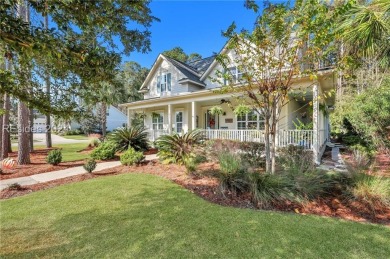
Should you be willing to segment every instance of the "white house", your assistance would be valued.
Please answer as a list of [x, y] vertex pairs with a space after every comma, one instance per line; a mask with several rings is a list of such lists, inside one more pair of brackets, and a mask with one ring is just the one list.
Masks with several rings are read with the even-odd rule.
[[[127, 124], [127, 115], [114, 106], [110, 105], [107, 109], [107, 131], [112, 131], [120, 127], [125, 127]], [[73, 120], [66, 122], [61, 122], [58, 126], [52, 117], [52, 124], [58, 129], [74, 130], [79, 129], [81, 125], [77, 121]], [[38, 133], [42, 133], [46, 132], [46, 128], [45, 119], [44, 115], [37, 113], [34, 120], [34, 130]]]
[[[216, 76], [216, 71], [221, 71], [222, 67], [216, 61], [214, 56], [186, 64], [160, 54], [156, 60], [151, 70], [140, 89], [144, 96], [144, 100], [119, 105], [127, 109], [129, 126], [135, 113], [145, 113], [144, 125], [149, 132], [150, 139], [154, 140], [162, 134], [167, 134], [173, 131], [179, 132], [191, 130], [198, 128], [204, 130], [206, 137], [247, 141], [264, 141], [263, 122], [262, 118], [253, 112], [243, 116], [235, 116], [229, 104], [235, 104], [231, 94], [217, 94], [214, 90], [222, 86], [210, 79]], [[334, 100], [317, 98], [321, 93], [335, 88], [335, 73], [330, 67], [319, 70], [316, 80], [306, 77], [296, 78], [292, 87], [307, 88], [305, 101], [297, 101], [293, 98], [282, 108], [277, 134], [277, 145], [283, 146], [290, 144], [302, 145], [306, 148], [313, 150], [315, 162], [319, 162], [329, 137], [328, 114], [323, 111], [333, 104]], [[313, 130], [296, 130], [294, 122], [298, 120], [313, 120]], [[207, 111], [216, 104], [223, 108], [223, 115], [212, 115]], [[312, 116], [305, 110], [309, 102], [312, 102]], [[239, 77], [239, 71], [234, 67], [229, 68], [236, 72], [236, 76]]]

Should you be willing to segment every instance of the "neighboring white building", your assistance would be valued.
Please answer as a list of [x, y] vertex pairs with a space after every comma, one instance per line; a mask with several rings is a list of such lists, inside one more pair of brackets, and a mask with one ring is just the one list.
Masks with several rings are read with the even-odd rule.
[[[206, 137], [211, 138], [228, 139], [246, 141], [264, 141], [264, 123], [261, 117], [253, 112], [243, 116], [235, 116], [229, 104], [235, 104], [231, 94], [217, 94], [213, 90], [222, 87], [210, 79], [216, 76], [216, 71], [224, 70], [216, 61], [214, 56], [186, 64], [160, 54], [140, 89], [144, 96], [144, 100], [123, 104], [119, 106], [127, 109], [129, 126], [135, 113], [145, 113], [144, 124], [150, 135], [150, 139], [154, 140], [163, 134], [167, 134], [173, 131], [184, 132], [198, 128], [204, 130]], [[325, 107], [333, 105], [334, 99], [323, 100], [315, 97], [322, 93], [335, 88], [335, 74], [332, 68], [324, 68], [319, 72], [316, 80], [308, 78], [299, 78], [294, 81], [293, 86], [300, 89], [307, 88], [306, 100], [300, 103], [291, 97], [289, 103], [282, 109], [277, 133], [278, 145], [297, 144], [313, 150], [316, 162], [318, 162], [324, 150], [329, 137], [328, 115], [319, 109], [320, 105]], [[300, 107], [306, 107], [309, 101], [313, 103], [313, 130], [296, 130], [293, 122], [302, 118]], [[208, 110], [215, 105], [221, 106], [224, 114], [218, 115], [211, 115]], [[236, 76], [240, 77], [240, 73], [234, 66], [229, 68], [236, 71]]]
[[[107, 131], [112, 131], [120, 127], [125, 127], [127, 124], [127, 115], [122, 112], [117, 108], [116, 107], [112, 105], [108, 107], [107, 112]], [[35, 116], [33, 130], [37, 133], [45, 133], [46, 131], [46, 123], [45, 116], [37, 113]], [[81, 125], [77, 122], [73, 120], [68, 123], [61, 123], [61, 125], [57, 125], [58, 128], [62, 128], [68, 130], [74, 130], [79, 129]], [[52, 117], [52, 124], [55, 125], [54, 119]]]
[[122, 112], [117, 108], [116, 107], [111, 105], [112, 106], [109, 106], [107, 113], [107, 131], [112, 131], [120, 127], [126, 127], [127, 125], [127, 115]]

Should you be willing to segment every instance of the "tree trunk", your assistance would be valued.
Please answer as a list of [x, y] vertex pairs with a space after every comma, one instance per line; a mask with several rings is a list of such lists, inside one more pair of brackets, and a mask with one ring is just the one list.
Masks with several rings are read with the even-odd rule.
[[272, 135], [271, 152], [271, 172], [273, 175], [276, 171], [276, 133], [274, 130]]
[[266, 172], [268, 173], [272, 172], [272, 165], [270, 145], [270, 129], [269, 118], [270, 117], [266, 116], [265, 121], [265, 144], [266, 162]]
[[101, 112], [100, 110], [101, 116], [101, 121], [102, 133], [104, 139], [106, 136], [107, 120], [107, 104], [104, 102], [102, 102], [101, 105]]
[[[29, 128], [29, 110], [26, 104], [20, 101], [19, 100], [18, 107], [18, 165], [30, 164], [30, 155], [29, 134], [30, 129]], [[25, 22], [29, 22], [29, 9], [24, 1], [19, 1], [17, 11], [18, 9], [17, 15], [22, 18]], [[29, 77], [27, 74], [28, 73], [27, 69], [21, 68], [22, 73], [21, 77], [25, 79], [20, 82], [26, 84]], [[26, 91], [28, 91], [28, 87], [26, 85]]]
[[[52, 147], [51, 128], [51, 120], [50, 113], [46, 114], [46, 123], [45, 121], [46, 127], [46, 146], [47, 148], [51, 148]], [[45, 79], [46, 89], [46, 93], [48, 97], [48, 101], [50, 104], [50, 75], [49, 71], [46, 71]], [[47, 31], [48, 27], [48, 16], [46, 13], [44, 20], [44, 27]], [[47, 2], [46, 0], [45, 7], [47, 10]]]
[[30, 108], [29, 111], [29, 133], [29, 147], [31, 153], [34, 149], [33, 133], [34, 121], [34, 113], [33, 108]]
[[[2, 145], [2, 141], [3, 129], [3, 115], [1, 112], [0, 119], [0, 145]], [[3, 106], [3, 95], [0, 95], [1, 100], [0, 102], [2, 108]], [[0, 160], [2, 160], [2, 148], [0, 148]]]
[[30, 156], [29, 135], [29, 110], [25, 103], [21, 102], [19, 102], [18, 107], [18, 164], [21, 165], [29, 164], [30, 162]]
[[10, 107], [10, 98], [8, 94], [4, 94], [4, 102], [3, 106], [4, 112], [2, 123], [2, 130], [1, 149], [1, 160], [8, 157], [8, 154], [10, 150], [10, 144], [11, 146], [10, 139], [10, 125], [9, 121]]

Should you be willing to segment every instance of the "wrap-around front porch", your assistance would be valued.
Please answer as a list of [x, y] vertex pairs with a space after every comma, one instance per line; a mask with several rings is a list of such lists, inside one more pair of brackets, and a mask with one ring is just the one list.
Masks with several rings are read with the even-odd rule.
[[[241, 141], [265, 142], [264, 119], [253, 111], [245, 115], [236, 116], [233, 112], [232, 103], [234, 100], [228, 95], [217, 95], [211, 94], [201, 96], [195, 93], [191, 99], [190, 96], [175, 96], [160, 98], [158, 102], [145, 103], [145, 101], [140, 101], [140, 104], [128, 109], [129, 125], [132, 125], [135, 117], [142, 117], [142, 122], [147, 130], [150, 140], [154, 141], [159, 137], [166, 134], [187, 132], [191, 130], [198, 129], [202, 131], [206, 139], [223, 139]], [[312, 95], [306, 97], [304, 101], [298, 101], [292, 98], [286, 106], [282, 109], [276, 132], [276, 146], [281, 147], [286, 146], [291, 144], [301, 146], [306, 149], [313, 151], [315, 161], [319, 163], [327, 141], [329, 140], [329, 134], [328, 117], [326, 113], [320, 110], [321, 101], [314, 96], [318, 95], [318, 89], [313, 87]], [[210, 113], [211, 107], [218, 106], [223, 110], [218, 114], [214, 114]], [[307, 129], [302, 129], [298, 124], [308, 124], [312, 123], [312, 127]]]

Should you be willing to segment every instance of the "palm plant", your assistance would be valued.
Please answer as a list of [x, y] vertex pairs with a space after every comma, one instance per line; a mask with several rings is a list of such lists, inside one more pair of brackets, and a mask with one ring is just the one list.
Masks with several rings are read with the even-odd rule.
[[194, 130], [181, 135], [177, 133], [173, 133], [172, 135], [167, 135], [161, 136], [158, 140], [157, 138], [156, 144], [159, 150], [158, 155], [161, 160], [166, 163], [184, 164], [192, 154], [193, 147], [201, 141], [202, 137], [201, 131], [197, 130]]
[[147, 150], [149, 146], [148, 143], [147, 132], [146, 132], [144, 127], [142, 126], [133, 126], [135, 127], [127, 128], [119, 128], [109, 135], [108, 139], [113, 142], [117, 144], [118, 150], [119, 151], [124, 151], [130, 148], [131, 147], [135, 149], [136, 151], [140, 151]]
[[389, 57], [390, 50], [389, 46], [390, 26], [390, 2], [387, 0], [375, 0], [373, 1], [367, 1], [363, 4], [357, 3], [351, 6], [351, 7], [341, 18], [341, 22], [338, 27], [338, 29], [347, 48], [353, 53], [357, 53], [364, 57], [374, 57], [381, 61], [384, 64], [388, 64], [390, 56]]

